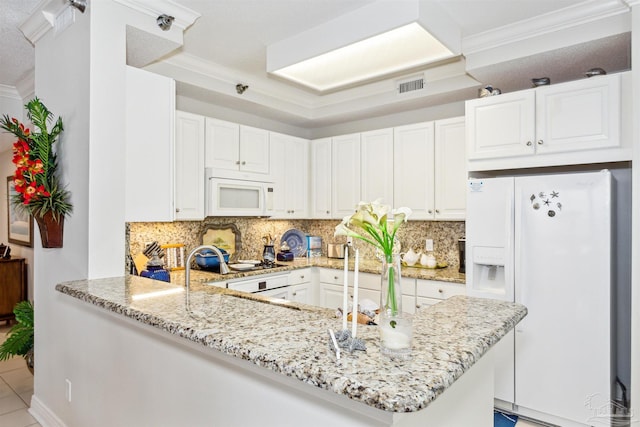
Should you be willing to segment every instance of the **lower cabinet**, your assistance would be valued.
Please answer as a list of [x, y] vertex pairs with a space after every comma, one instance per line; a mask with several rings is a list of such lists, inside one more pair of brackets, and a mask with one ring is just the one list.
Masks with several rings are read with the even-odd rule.
[[466, 295], [466, 285], [457, 283], [416, 279], [415, 296], [415, 305], [416, 309], [435, 304], [441, 301], [456, 295]]
[[311, 305], [314, 305], [314, 301], [312, 287], [311, 283], [304, 284], [294, 285], [288, 287], [287, 300], [293, 301]]

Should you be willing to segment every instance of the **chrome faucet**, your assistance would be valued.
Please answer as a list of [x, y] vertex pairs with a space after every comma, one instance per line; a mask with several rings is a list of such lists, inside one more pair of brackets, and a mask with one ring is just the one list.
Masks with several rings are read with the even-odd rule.
[[220, 270], [220, 274], [229, 274], [229, 268], [225, 261], [224, 262], [224, 257], [220, 250], [216, 247], [211, 245], [201, 245], [192, 250], [188, 256], [186, 261], [185, 274], [185, 285], [187, 296], [187, 300], [190, 287], [190, 276], [191, 262], [194, 255], [204, 249], [208, 249], [213, 250], [216, 254], [219, 260]]

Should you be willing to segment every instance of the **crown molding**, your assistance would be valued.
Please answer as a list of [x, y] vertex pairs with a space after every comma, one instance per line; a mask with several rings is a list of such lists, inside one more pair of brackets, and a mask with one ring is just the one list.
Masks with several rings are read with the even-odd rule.
[[160, 15], [165, 14], [174, 17], [173, 24], [183, 31], [192, 25], [202, 14], [168, 0], [113, 0], [116, 2], [156, 19]]
[[629, 12], [629, 6], [625, 5], [622, 1], [640, 4], [640, 0], [593, 0], [589, 2], [567, 7], [563, 9], [524, 20], [475, 35], [463, 38], [463, 54], [468, 55], [502, 46], [516, 42], [549, 34], [565, 29], [582, 25], [612, 16]]
[[53, 27], [53, 22], [46, 18], [46, 13], [50, 13], [50, 9], [52, 5], [57, 9], [60, 5], [60, 0], [42, 0], [35, 8], [31, 15], [18, 27], [24, 35], [31, 43], [33, 45]]

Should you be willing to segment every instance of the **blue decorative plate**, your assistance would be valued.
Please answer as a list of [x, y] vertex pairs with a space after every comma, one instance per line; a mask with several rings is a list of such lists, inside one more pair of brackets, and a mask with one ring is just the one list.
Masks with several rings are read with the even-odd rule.
[[281, 243], [286, 242], [295, 257], [301, 257], [306, 256], [307, 248], [307, 241], [306, 234], [296, 229], [290, 229], [283, 234], [281, 239]]

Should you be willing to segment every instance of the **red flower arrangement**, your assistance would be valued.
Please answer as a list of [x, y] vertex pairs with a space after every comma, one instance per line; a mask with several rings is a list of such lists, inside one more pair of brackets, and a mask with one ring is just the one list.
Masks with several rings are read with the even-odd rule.
[[69, 201], [70, 193], [59, 185], [59, 179], [57, 173], [57, 158], [53, 145], [63, 128], [62, 120], [58, 117], [50, 131], [47, 127], [48, 122], [52, 121], [52, 114], [37, 97], [25, 105], [28, 119], [32, 122], [37, 131], [32, 132], [15, 118], [4, 115], [0, 121], [0, 128], [12, 133], [17, 137], [17, 141], [13, 144], [13, 162], [16, 168], [13, 178], [16, 194], [11, 201], [16, 208], [25, 210], [33, 215], [43, 217], [47, 212], [51, 212], [56, 221], [72, 212], [72, 206]]

